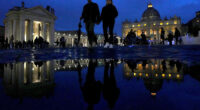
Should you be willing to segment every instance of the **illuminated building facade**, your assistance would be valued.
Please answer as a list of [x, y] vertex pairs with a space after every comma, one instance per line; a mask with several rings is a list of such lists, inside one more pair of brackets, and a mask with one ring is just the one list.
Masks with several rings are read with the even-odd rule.
[[14, 43], [16, 41], [30, 41], [28, 40], [34, 41], [36, 38], [37, 37], [41, 36], [45, 40], [51, 45], [53, 45], [54, 41], [54, 21], [56, 20], [56, 16], [54, 14], [54, 9], [51, 8], [51, 11], [50, 9], [46, 9], [40, 6], [38, 6], [31, 8], [26, 8], [25, 9], [24, 4], [22, 1], [22, 6], [20, 7], [15, 7], [9, 10], [10, 11], [6, 14], [6, 18], [4, 19], [5, 29], [5, 37], [8, 38], [8, 42], [13, 34], [14, 39]]
[[160, 36], [161, 32], [161, 28], [163, 27], [165, 31], [165, 39], [167, 36], [169, 31], [173, 32], [174, 34], [176, 26], [181, 32], [181, 18], [176, 16], [173, 17], [169, 19], [165, 18], [164, 20], [161, 19], [160, 14], [153, 6], [151, 3], [149, 3], [147, 8], [144, 12], [142, 16], [141, 21], [137, 21], [137, 20], [134, 22], [127, 21], [127, 20], [123, 22], [122, 27], [122, 34], [124, 39], [130, 31], [131, 29], [136, 32], [137, 37], [138, 36], [142, 36], [141, 35], [143, 31], [149, 40], [154, 40], [155, 43], [159, 43], [161, 41]]

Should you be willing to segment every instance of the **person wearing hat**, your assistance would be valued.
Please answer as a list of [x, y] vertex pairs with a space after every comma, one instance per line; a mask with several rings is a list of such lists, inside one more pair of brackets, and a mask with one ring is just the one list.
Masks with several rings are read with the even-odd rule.
[[[106, 0], [106, 6], [103, 7], [101, 15], [101, 19], [99, 19], [103, 21], [103, 29], [105, 40], [105, 44], [104, 48], [113, 48], [113, 31], [115, 22], [115, 18], [118, 16], [118, 12], [116, 8], [113, 4], [112, 0]], [[109, 29], [110, 38], [108, 38], [108, 27]]]

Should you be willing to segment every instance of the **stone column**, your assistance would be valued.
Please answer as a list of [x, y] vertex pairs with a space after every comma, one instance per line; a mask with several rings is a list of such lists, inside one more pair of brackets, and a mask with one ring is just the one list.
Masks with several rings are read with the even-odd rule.
[[42, 32], [43, 30], [42, 34], [43, 32], [42, 37], [45, 38], [43, 39], [47, 41], [47, 33], [46, 24], [47, 23], [43, 22]]
[[14, 36], [14, 40], [15, 42], [17, 38], [16, 29], [17, 31], [16, 24], [16, 20], [13, 20], [12, 35]]
[[20, 36], [20, 41], [24, 41], [26, 39], [24, 39], [25, 25], [25, 20], [24, 19], [20, 19], [20, 34], [19, 38]]
[[50, 32], [48, 33], [50, 33], [49, 37], [51, 38], [49, 38], [50, 40], [49, 44], [52, 46], [53, 46], [54, 40], [54, 21], [50, 23], [50, 30], [49, 28]]
[[27, 40], [34, 40], [33, 37], [33, 20], [30, 20], [29, 27], [29, 39]]

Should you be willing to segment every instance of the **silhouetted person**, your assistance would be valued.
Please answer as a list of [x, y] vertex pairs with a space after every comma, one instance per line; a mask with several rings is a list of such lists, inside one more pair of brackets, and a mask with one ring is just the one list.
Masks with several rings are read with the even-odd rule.
[[146, 44], [147, 40], [146, 42], [146, 36], [143, 31], [141, 35], [142, 39], [142, 44]]
[[165, 32], [163, 28], [161, 28], [161, 37], [160, 35], [162, 42], [160, 42], [164, 45], [165, 36]]
[[180, 61], [176, 61], [177, 72], [178, 71], [179, 73], [182, 68], [182, 63]]
[[[120, 91], [118, 87], [117, 89], [116, 81], [114, 73], [114, 61], [109, 61], [111, 62], [105, 62], [104, 77], [103, 92], [103, 96], [105, 100], [107, 100], [108, 103], [110, 108], [113, 108], [115, 104], [119, 97]], [[109, 67], [110, 69], [110, 76], [108, 72], [109, 71]]]
[[172, 45], [173, 37], [173, 36], [172, 32], [169, 32], [168, 37], [169, 45]]
[[162, 67], [163, 71], [161, 72], [165, 73], [167, 69], [166, 65], [166, 61], [164, 59], [161, 64], [162, 64]]
[[65, 39], [66, 38], [62, 37], [60, 39], [60, 47], [64, 48], [65, 46]]
[[97, 62], [95, 61], [90, 60], [89, 63], [87, 76], [86, 74], [86, 80], [83, 86], [81, 86], [81, 88], [85, 102], [86, 102], [90, 105], [88, 105], [88, 109], [93, 109], [93, 105], [98, 103], [100, 100], [101, 91], [101, 87], [102, 85], [100, 81], [96, 81], [95, 78], [95, 69], [97, 65]]
[[[113, 5], [112, 0], [106, 0], [106, 6], [103, 7], [101, 15], [101, 19], [103, 22], [103, 28], [105, 40], [105, 44], [104, 48], [110, 47], [108, 48], [113, 48], [113, 39], [114, 41], [113, 36], [113, 31], [115, 22], [115, 18], [118, 16], [118, 12], [115, 6]], [[108, 38], [108, 27], [109, 29], [110, 38]]]
[[10, 48], [12, 49], [14, 46], [14, 37], [15, 36], [11, 35], [10, 42]]
[[176, 45], [178, 45], [179, 39], [179, 38], [181, 35], [179, 30], [177, 29], [179, 28], [175, 28], [175, 35], [174, 36], [176, 40]]
[[99, 9], [97, 4], [92, 2], [92, 0], [88, 0], [88, 3], [84, 6], [81, 18], [79, 19], [84, 19], [85, 24], [87, 33], [88, 34], [88, 38], [90, 46], [91, 48], [93, 45], [93, 43], [96, 43], [97, 45], [97, 40], [96, 36], [94, 32], [94, 30], [95, 22], [96, 24], [99, 19], [100, 15]]

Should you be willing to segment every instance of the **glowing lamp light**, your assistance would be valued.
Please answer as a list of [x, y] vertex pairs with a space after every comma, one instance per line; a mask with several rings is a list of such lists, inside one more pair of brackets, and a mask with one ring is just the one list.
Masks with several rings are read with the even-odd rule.
[[169, 74], [169, 78], [170, 77], [173, 75]]
[[32, 71], [34, 71], [34, 68], [32, 68]]
[[149, 74], [146, 74], [146, 77], [149, 77]]
[[151, 93], [151, 96], [156, 96], [158, 94], [156, 93]]
[[138, 74], [134, 73], [134, 77], [135, 76]]
[[139, 73], [140, 78], [142, 75], [142, 73]]
[[177, 74], [177, 78], [180, 78], [180, 76], [181, 75]]
[[165, 77], [165, 74], [162, 74], [162, 77]]
[[145, 27], [147, 24], [144, 24]]
[[154, 23], [153, 25], [155, 26], [157, 24]]
[[155, 74], [156, 77], [158, 77], [158, 74]]
[[160, 25], [163, 25], [163, 23], [160, 23]]
[[169, 25], [168, 21], [166, 24], [167, 25]]
[[139, 27], [142, 25], [138, 24], [138, 28]]

